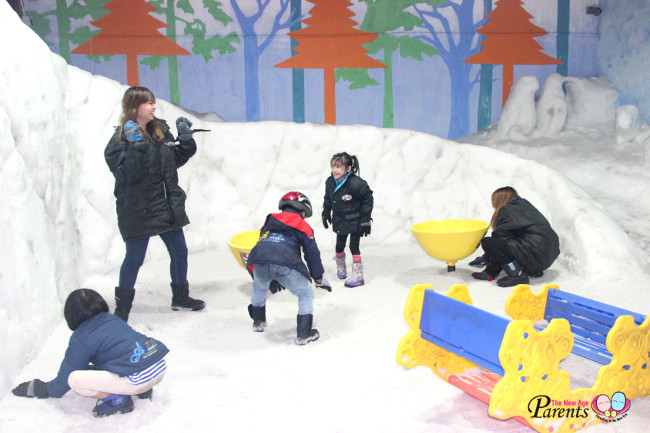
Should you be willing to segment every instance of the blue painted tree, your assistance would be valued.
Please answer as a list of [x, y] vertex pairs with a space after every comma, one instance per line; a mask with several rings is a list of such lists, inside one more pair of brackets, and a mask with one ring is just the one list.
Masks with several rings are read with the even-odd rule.
[[464, 60], [479, 51], [477, 30], [485, 20], [474, 20], [475, 0], [463, 0], [459, 2], [447, 1], [439, 6], [416, 5], [412, 8], [424, 23], [419, 27], [428, 33], [417, 37], [434, 46], [447, 67], [451, 84], [450, 119], [450, 124], [447, 137], [451, 139], [457, 138], [468, 134], [470, 129], [470, 92], [472, 88], [478, 81], [478, 68], [464, 62]]
[[[232, 6], [244, 37], [245, 85], [246, 117], [247, 121], [260, 121], [259, 80], [259, 58], [273, 40], [278, 31], [290, 27], [301, 19], [290, 15], [290, 7], [291, 0], [279, 0], [280, 4], [275, 16], [270, 30], [263, 33], [266, 37], [260, 42], [260, 33], [255, 31], [255, 25], [266, 13], [271, 0], [256, 0], [257, 11], [247, 16], [240, 7], [239, 2], [253, 3], [246, 0], [229, 0]], [[273, 13], [270, 9], [267, 15]]]

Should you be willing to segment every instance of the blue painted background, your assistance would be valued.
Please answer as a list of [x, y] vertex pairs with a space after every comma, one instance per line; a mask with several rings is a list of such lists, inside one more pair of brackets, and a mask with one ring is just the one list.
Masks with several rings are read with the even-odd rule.
[[[300, 6], [303, 19], [308, 16], [313, 3], [296, 0], [272, 0], [258, 21], [253, 23], [242, 18], [257, 11], [257, 0], [225, 0], [217, 2], [224, 14], [232, 19], [226, 24], [217, 21], [207, 11], [202, 0], [177, 0], [173, 3], [176, 15], [189, 23], [197, 19], [206, 25], [206, 36], [237, 34], [239, 41], [232, 44], [235, 52], [223, 54], [214, 51], [208, 62], [199, 54], [177, 57], [180, 95], [178, 102], [185, 107], [200, 112], [215, 112], [228, 121], [280, 120], [285, 121], [303, 120], [295, 117], [293, 103], [293, 70], [273, 67], [291, 56], [292, 39], [287, 34], [290, 28], [274, 26], [276, 15], [287, 3], [287, 12], [282, 15], [280, 22], [296, 25], [303, 25], [289, 22], [289, 3]], [[461, 82], [467, 90], [454, 93], [448, 65], [439, 54], [419, 60], [393, 55], [394, 127], [417, 130], [452, 139], [476, 131], [480, 125], [478, 120], [480, 65], [463, 65], [462, 60], [478, 49], [481, 36], [473, 32], [486, 11], [499, 5], [496, 0], [457, 0], [445, 3], [470, 11], [460, 21], [450, 7], [438, 6], [437, 10], [450, 19], [452, 36], [470, 38], [473, 45], [463, 51], [452, 54], [457, 65], [466, 66], [466, 70], [452, 69], [452, 74], [463, 74]], [[568, 63], [558, 70], [572, 76], [590, 77], [599, 74], [598, 47], [599, 24], [607, 15], [596, 17], [585, 13], [586, 7], [599, 2], [591, 0], [523, 0], [524, 7], [533, 17], [532, 22], [547, 31], [548, 35], [536, 39], [543, 47], [546, 54], [557, 58], [557, 43], [568, 43]], [[350, 82], [338, 81], [336, 87], [337, 124], [366, 124], [382, 126], [383, 69], [371, 69], [367, 72], [379, 85], [350, 90]], [[69, 63], [96, 74], [103, 75], [126, 84], [126, 57], [121, 55], [93, 57], [71, 54]], [[304, 121], [323, 123], [323, 70], [307, 68], [304, 72]], [[141, 62], [147, 57], [139, 56], [140, 85], [150, 87], [159, 98], [171, 100], [167, 57], [155, 69]], [[62, 5], [106, 3], [106, 0], [24, 0], [24, 6], [27, 14], [43, 14]], [[501, 113], [501, 65], [492, 67], [492, 97], [490, 101], [489, 122], [495, 121]], [[255, 89], [246, 86], [245, 77], [251, 70], [251, 50], [245, 55], [245, 45], [254, 49], [269, 36], [274, 35], [258, 57], [259, 88]], [[515, 66], [515, 79], [522, 75], [535, 75], [542, 83], [547, 75], [559, 69], [554, 65], [538, 66]], [[41, 35], [54, 52], [60, 52], [57, 17], [49, 14], [50, 31]], [[356, 23], [362, 23], [369, 3], [383, 0], [355, 1], [350, 6]], [[178, 19], [176, 43], [192, 52], [192, 37], [184, 34], [186, 23]], [[411, 30], [399, 29], [391, 33], [400, 36], [420, 37], [429, 35], [426, 24]], [[568, 21], [560, 22], [570, 33], [558, 39], [558, 4], [569, 11]], [[96, 32], [101, 30], [89, 24], [90, 16], [70, 21], [72, 32], [85, 26]], [[452, 116], [453, 106], [465, 100], [468, 112]], [[416, 5], [420, 10], [437, 11], [431, 6], [424, 1]], [[431, 29], [444, 32], [438, 20], [431, 20]], [[172, 0], [148, 2], [165, 8]], [[151, 13], [156, 18], [165, 22], [164, 14]], [[405, 11], [418, 15], [412, 5]], [[238, 20], [235, 6], [243, 11]], [[86, 39], [71, 44], [71, 50]], [[193, 9], [193, 13], [186, 13], [187, 5]], [[258, 101], [259, 109], [250, 101]], [[381, 60], [381, 51], [374, 58]], [[402, 0], [384, 0], [407, 3]]]

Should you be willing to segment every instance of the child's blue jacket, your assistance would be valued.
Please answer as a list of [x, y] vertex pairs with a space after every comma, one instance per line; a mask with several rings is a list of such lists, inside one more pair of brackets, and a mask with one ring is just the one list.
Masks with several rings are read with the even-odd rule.
[[137, 332], [121, 319], [109, 313], [99, 313], [81, 322], [70, 338], [68, 347], [56, 378], [47, 383], [47, 390], [50, 397], [61, 397], [69, 390], [68, 377], [75, 370], [87, 370], [90, 362], [96, 368], [114, 373], [122, 377], [136, 373], [149, 367], [161, 360], [170, 350], [161, 342]]
[[[311, 277], [318, 280], [323, 276], [324, 270], [321, 260], [319, 250], [313, 234], [313, 230], [300, 214], [296, 213], [291, 209], [286, 209], [285, 212], [269, 214], [261, 230], [259, 241], [249, 254], [247, 265], [252, 272], [251, 266], [255, 264], [270, 263], [281, 265], [297, 270], [311, 281]], [[301, 257], [301, 246], [307, 263], [307, 267]]]

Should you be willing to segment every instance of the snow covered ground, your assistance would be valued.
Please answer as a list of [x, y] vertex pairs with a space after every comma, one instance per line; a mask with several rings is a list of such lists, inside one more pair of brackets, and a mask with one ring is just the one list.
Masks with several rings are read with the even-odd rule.
[[[571, 80], [564, 101], [553, 91], [543, 91], [537, 110], [523, 110], [526, 100], [510, 103], [510, 114], [488, 131], [454, 142], [412, 131], [272, 122], [243, 124], [218, 122], [212, 115], [198, 116], [159, 100], [157, 115], [171, 121], [183, 114], [211, 132], [196, 136], [200, 151], [179, 173], [188, 198], [191, 294], [206, 301], [208, 307], [200, 313], [171, 312], [166, 252], [161, 241], [152, 240], [138, 283], [130, 324], [139, 331], [156, 337], [170, 347], [168, 373], [150, 401], [137, 401], [134, 413], [102, 419], [91, 417], [92, 400], [70, 393], [60, 399], [33, 400], [14, 397], [9, 390], [19, 382], [36, 377], [49, 381], [56, 373], [70, 334], [62, 317], [62, 301], [74, 287], [95, 287], [111, 304], [124, 246], [117, 230], [111, 176], [103, 160], [103, 149], [118, 119], [123, 85], [66, 65], [0, 1], [0, 39], [15, 41], [1, 46], [0, 89], [0, 179], [3, 191], [0, 274], [0, 432], [37, 431], [58, 432], [183, 431], [286, 432], [530, 432], [518, 422], [489, 419], [486, 406], [442, 381], [425, 367], [406, 370], [395, 362], [397, 344], [407, 330], [402, 311], [411, 285], [426, 282], [443, 292], [455, 283], [467, 284], [476, 305], [503, 316], [508, 289], [471, 279], [468, 259], [459, 262], [455, 273], [422, 252], [408, 229], [415, 222], [447, 218], [490, 218], [490, 193], [499, 186], [512, 185], [546, 215], [560, 236], [562, 254], [542, 278], [531, 281], [536, 291], [545, 283], [558, 283], [562, 289], [644, 313], [650, 312], [650, 297], [645, 293], [650, 270], [650, 203], [643, 194], [650, 185], [645, 126], [628, 107], [616, 117], [615, 94], [604, 80]], [[302, 348], [293, 344], [297, 299], [285, 291], [268, 297], [268, 326], [263, 334], [253, 333], [246, 309], [250, 296], [250, 279], [228, 251], [225, 241], [238, 232], [259, 227], [282, 193], [296, 188], [311, 197], [318, 216], [331, 154], [343, 150], [359, 155], [361, 173], [376, 193], [372, 235], [361, 242], [367, 285], [351, 290], [334, 278], [334, 233], [323, 229], [318, 218], [311, 218], [333, 292], [316, 291], [315, 324], [322, 338]], [[650, 418], [650, 398], [634, 400], [628, 416], [620, 423], [592, 428], [594, 432], [645, 432]], [[590, 386], [597, 370], [590, 362], [570, 356], [563, 365], [572, 375], [572, 387]]]

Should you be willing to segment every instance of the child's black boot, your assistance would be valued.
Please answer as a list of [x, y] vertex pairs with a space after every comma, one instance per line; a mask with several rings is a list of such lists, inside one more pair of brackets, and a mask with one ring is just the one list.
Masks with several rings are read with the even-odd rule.
[[515, 286], [519, 284], [528, 284], [529, 280], [528, 276], [524, 271], [520, 264], [516, 261], [512, 262], [502, 266], [503, 270], [506, 272], [507, 276], [502, 278], [497, 281], [497, 284], [502, 287], [510, 287]]
[[266, 321], [265, 306], [255, 307], [250, 303], [248, 306], [248, 311], [250, 316], [253, 320], [253, 328], [254, 332], [262, 332], [266, 326]]
[[105, 398], [98, 400], [93, 412], [94, 417], [100, 417], [109, 416], [118, 413], [128, 413], [134, 410], [134, 405], [132, 397], [127, 395], [113, 394]]
[[202, 310], [205, 306], [205, 302], [201, 300], [191, 298], [189, 295], [189, 282], [182, 283], [184, 284], [179, 284], [171, 283], [172, 293], [173, 293], [172, 302], [172, 310], [177, 311], [182, 309], [195, 311]]
[[116, 306], [114, 314], [125, 322], [129, 322], [128, 321], [129, 314], [132, 307], [133, 300], [135, 295], [135, 290], [131, 289], [123, 289], [119, 287], [115, 287], [115, 298]]
[[297, 337], [295, 341], [296, 345], [304, 345], [319, 338], [319, 334], [318, 330], [312, 329], [313, 317], [312, 313], [305, 315], [297, 315]]

